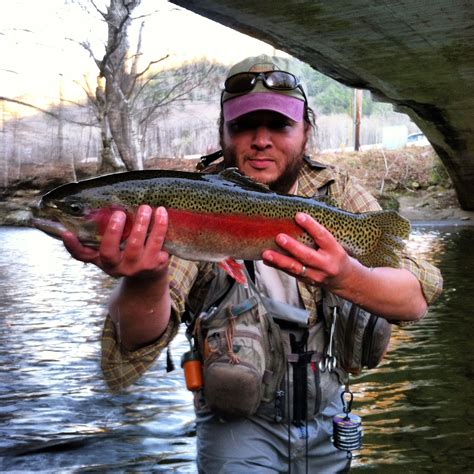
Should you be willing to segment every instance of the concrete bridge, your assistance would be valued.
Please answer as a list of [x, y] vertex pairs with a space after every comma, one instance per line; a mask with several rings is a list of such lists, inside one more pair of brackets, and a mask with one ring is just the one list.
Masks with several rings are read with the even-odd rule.
[[474, 0], [214, 0], [171, 0], [176, 4], [241, 32], [262, 40], [302, 60], [321, 72], [351, 87], [370, 90], [379, 100], [392, 103], [398, 111], [408, 114], [428, 138], [450, 174], [462, 209], [474, 210]]

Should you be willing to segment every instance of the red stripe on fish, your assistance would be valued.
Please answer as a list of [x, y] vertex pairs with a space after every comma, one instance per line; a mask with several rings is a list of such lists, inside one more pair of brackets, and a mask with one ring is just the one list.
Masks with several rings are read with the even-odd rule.
[[304, 232], [292, 219], [284, 218], [271, 218], [259, 216], [250, 216], [243, 214], [229, 215], [214, 213], [206, 213], [173, 209], [168, 209], [170, 224], [177, 233], [184, 232], [189, 235], [198, 235], [199, 233], [214, 234], [217, 238], [221, 235], [225, 235], [237, 240], [247, 240], [261, 241], [275, 238], [278, 233], [285, 233], [295, 238], [302, 236]]

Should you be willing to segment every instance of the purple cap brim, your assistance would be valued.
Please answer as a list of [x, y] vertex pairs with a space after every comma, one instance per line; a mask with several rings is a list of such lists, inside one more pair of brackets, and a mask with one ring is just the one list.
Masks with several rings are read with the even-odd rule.
[[226, 122], [237, 118], [248, 113], [260, 110], [268, 110], [280, 113], [297, 122], [303, 120], [304, 110], [304, 101], [291, 96], [270, 92], [256, 92], [245, 94], [228, 100], [223, 103], [223, 115]]

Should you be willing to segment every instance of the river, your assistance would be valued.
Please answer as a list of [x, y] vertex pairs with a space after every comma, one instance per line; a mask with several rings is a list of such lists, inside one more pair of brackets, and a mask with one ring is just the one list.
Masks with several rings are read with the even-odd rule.
[[[195, 472], [195, 434], [191, 397], [184, 387], [178, 359], [187, 346], [182, 333], [172, 343], [172, 355], [178, 369], [166, 374], [164, 357], [135, 385], [120, 395], [109, 394], [101, 378], [99, 338], [108, 294], [116, 282], [91, 266], [72, 260], [59, 242], [33, 229], [0, 227], [0, 472]], [[474, 299], [472, 271], [474, 267], [474, 227], [415, 227], [409, 243], [411, 248], [440, 267], [445, 280], [445, 292], [421, 322], [407, 328], [394, 330], [390, 351], [382, 365], [353, 379], [354, 411], [362, 417], [364, 429], [363, 447], [354, 457], [354, 472], [472, 472], [474, 461], [474, 366], [472, 324]]]

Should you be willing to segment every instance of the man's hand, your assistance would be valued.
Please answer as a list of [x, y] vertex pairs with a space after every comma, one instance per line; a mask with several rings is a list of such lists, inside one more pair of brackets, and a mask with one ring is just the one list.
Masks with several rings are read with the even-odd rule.
[[334, 289], [339, 286], [351, 270], [353, 260], [327, 229], [321, 225], [308, 215], [303, 213], [298, 213], [295, 218], [296, 222], [312, 237], [315, 243], [314, 249], [285, 234], [278, 234], [275, 241], [288, 255], [269, 250], [264, 251], [262, 255], [265, 263], [288, 273], [306, 282], [323, 286], [329, 289]]
[[373, 313], [388, 319], [403, 320], [417, 320], [426, 313], [427, 305], [419, 281], [410, 271], [400, 268], [378, 267], [373, 269], [366, 267], [349, 255], [328, 230], [319, 224], [307, 214], [298, 213], [295, 218], [297, 223], [314, 239], [315, 248], [303, 244], [285, 234], [279, 234], [276, 238], [277, 243], [288, 255], [266, 249], [262, 256], [265, 263], [286, 272], [307, 283], [320, 286], [356, 304]]
[[125, 212], [119, 211], [114, 212], [110, 219], [98, 250], [83, 246], [74, 234], [66, 231], [63, 235], [63, 241], [66, 248], [75, 259], [85, 262], [93, 263], [109, 275], [116, 277], [126, 276], [131, 277], [138, 277], [159, 276], [166, 273], [168, 265], [168, 254], [162, 250], [163, 244], [167, 229], [168, 221], [166, 210], [161, 207], [153, 211], [148, 205], [143, 205], [138, 208], [131, 232], [123, 248], [120, 247], [123, 232], [126, 220]]

